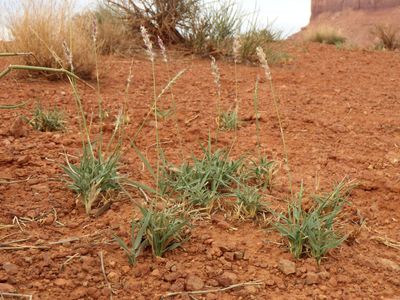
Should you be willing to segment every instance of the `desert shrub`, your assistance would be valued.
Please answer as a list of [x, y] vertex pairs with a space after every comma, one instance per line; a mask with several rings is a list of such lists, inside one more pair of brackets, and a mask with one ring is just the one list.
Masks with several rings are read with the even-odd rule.
[[273, 43], [280, 41], [282, 38], [282, 31], [273, 28], [273, 24], [269, 24], [264, 28], [259, 29], [256, 24], [257, 20], [252, 20], [249, 27], [245, 32], [240, 35], [241, 46], [240, 51], [240, 56], [242, 60], [246, 60], [253, 61], [257, 59], [256, 51], [257, 47], [262, 47], [267, 56], [268, 62], [273, 63], [278, 62], [287, 59], [288, 55], [276, 47], [272, 47]]
[[31, 126], [36, 130], [45, 132], [46, 131], [63, 131], [65, 128], [65, 123], [63, 113], [56, 108], [49, 110], [43, 109], [42, 105], [37, 105], [34, 112], [33, 117], [28, 121]]
[[289, 204], [287, 213], [279, 215], [279, 222], [274, 225], [282, 236], [287, 239], [290, 251], [296, 259], [304, 255], [314, 257], [319, 264], [328, 251], [337, 247], [346, 239], [346, 236], [341, 235], [336, 231], [335, 226], [338, 223], [337, 218], [346, 203], [351, 187], [348, 183], [341, 181], [334, 189], [331, 193], [325, 195], [313, 197], [313, 204], [310, 208], [306, 209], [303, 203], [304, 191], [302, 186], [296, 198]]
[[74, 19], [73, 8], [70, 1], [42, 0], [21, 0], [19, 4], [7, 10], [7, 27], [11, 34], [12, 39], [2, 51], [7, 52], [32, 52], [35, 56], [24, 56], [19, 58], [23, 64], [35, 66], [58, 68], [61, 66], [66, 69], [70, 69], [69, 59], [65, 55], [65, 51], [63, 47], [63, 42], [67, 43], [72, 51], [74, 70], [75, 73], [84, 78], [90, 77], [95, 67], [95, 58], [93, 54], [93, 41], [91, 35], [87, 30], [89, 20]]
[[340, 32], [337, 30], [331, 27], [323, 26], [311, 31], [307, 32], [305, 37], [308, 41], [326, 44], [334, 45], [343, 44], [346, 40], [346, 38], [342, 36]]
[[399, 29], [394, 26], [390, 25], [376, 25], [372, 31], [372, 33], [378, 40], [378, 42], [376, 46], [377, 49], [381, 49], [394, 50], [398, 48], [400, 48], [400, 42]]
[[[201, 55], [212, 55], [232, 56], [232, 46], [235, 36], [239, 34], [243, 46], [240, 55], [243, 60], [256, 60], [256, 47], [262, 46], [270, 59], [271, 63], [284, 60], [288, 56], [276, 47], [271, 47], [271, 43], [281, 39], [282, 35], [281, 31], [272, 28], [272, 24], [260, 29], [256, 25], [256, 18], [248, 20], [249, 16], [243, 13], [234, 0], [217, 1], [185, 0], [152, 1], [136, 0], [131, 1], [113, 0], [104, 0], [108, 8], [116, 13], [126, 25], [134, 37], [140, 35], [140, 26], [144, 25], [154, 39], [159, 35], [166, 44], [179, 44], [184, 45], [195, 53]], [[247, 21], [250, 25], [244, 33], [239, 33]]]
[[153, 0], [149, 1], [145, 0], [134, 0], [130, 1], [118, 0], [103, 0], [108, 7], [116, 12], [124, 20], [131, 31], [139, 35], [141, 26], [145, 26], [150, 34], [155, 37], [159, 36], [165, 43], [182, 43], [184, 40], [182, 33], [188, 30], [190, 20], [198, 16], [200, 10], [201, 0], [169, 0], [163, 1]]

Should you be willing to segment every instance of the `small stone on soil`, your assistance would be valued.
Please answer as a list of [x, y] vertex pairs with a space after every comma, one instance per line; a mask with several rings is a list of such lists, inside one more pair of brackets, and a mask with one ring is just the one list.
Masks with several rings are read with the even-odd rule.
[[280, 271], [286, 275], [288, 275], [296, 273], [296, 266], [294, 262], [285, 259], [281, 259], [278, 264], [278, 267]]
[[232, 285], [236, 283], [238, 279], [236, 274], [231, 272], [225, 271], [218, 279], [217, 277], [217, 282], [218, 280], [219, 284], [225, 287]]
[[204, 287], [204, 281], [199, 277], [195, 275], [189, 275], [186, 280], [186, 282], [185, 286], [187, 291], [191, 291], [200, 290]]

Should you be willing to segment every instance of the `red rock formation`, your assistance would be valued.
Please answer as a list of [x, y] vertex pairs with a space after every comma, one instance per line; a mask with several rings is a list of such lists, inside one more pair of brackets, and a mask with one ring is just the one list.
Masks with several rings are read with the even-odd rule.
[[312, 14], [311, 19], [313, 19], [322, 13], [331, 12], [331, 13], [336, 12], [343, 11], [348, 9], [357, 10], [378, 10], [390, 8], [400, 6], [400, 0], [312, 0]]
[[400, 29], [400, 0], [312, 0], [311, 5], [312, 13], [309, 25], [293, 37], [294, 39], [303, 38], [308, 31], [318, 30], [323, 27], [330, 27], [336, 29], [346, 38], [348, 43], [352, 45], [363, 46], [368, 47], [377, 43], [377, 38], [372, 32], [375, 27], [381, 25], [387, 25]]

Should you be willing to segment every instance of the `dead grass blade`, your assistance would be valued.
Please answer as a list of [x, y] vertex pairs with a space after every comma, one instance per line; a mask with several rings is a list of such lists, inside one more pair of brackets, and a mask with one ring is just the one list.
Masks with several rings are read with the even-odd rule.
[[226, 291], [247, 286], [253, 286], [262, 285], [264, 284], [260, 281], [253, 281], [249, 282], [241, 283], [218, 289], [203, 290], [184, 292], [177, 292], [169, 293], [162, 297], [162, 299], [164, 298], [173, 297], [179, 295], [197, 295], [213, 293], [225, 292]]

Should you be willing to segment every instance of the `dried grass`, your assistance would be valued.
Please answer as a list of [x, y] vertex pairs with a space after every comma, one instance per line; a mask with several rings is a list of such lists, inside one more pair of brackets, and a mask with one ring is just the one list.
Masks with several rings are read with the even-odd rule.
[[3, 45], [2, 52], [30, 52], [34, 54], [34, 57], [30, 56], [18, 57], [19, 63], [32, 66], [37, 66], [55, 68], [63, 67], [69, 69], [68, 59], [64, 54], [63, 43], [66, 42], [73, 53], [75, 73], [84, 79], [90, 77], [95, 68], [95, 59], [93, 55], [93, 42], [88, 30], [89, 26], [89, 19], [74, 18], [73, 11], [72, 1], [41, 0], [21, 0], [16, 6], [6, 8], [6, 25], [10, 32], [13, 38], [9, 43]]

